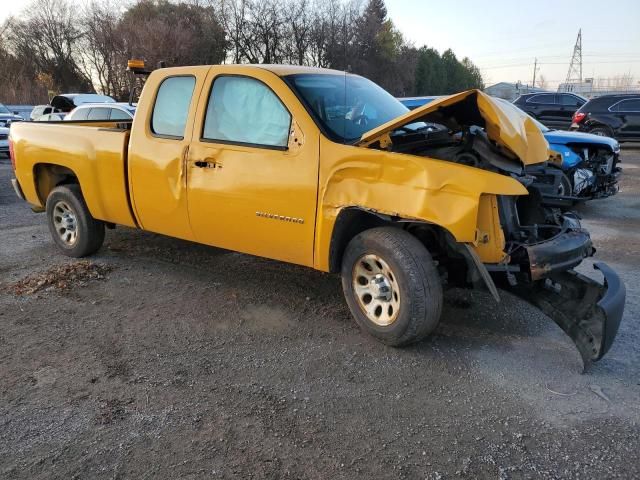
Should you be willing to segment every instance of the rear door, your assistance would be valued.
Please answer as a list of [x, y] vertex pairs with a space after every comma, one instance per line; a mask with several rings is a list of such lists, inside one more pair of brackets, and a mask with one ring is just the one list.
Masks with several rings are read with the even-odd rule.
[[577, 96], [569, 94], [558, 94], [555, 96], [559, 97], [558, 121], [561, 122], [560, 128], [566, 129], [570, 127], [573, 115], [585, 102]]
[[281, 79], [272, 73], [261, 69], [244, 69], [241, 76], [236, 68], [223, 66], [213, 68], [205, 89], [207, 97], [201, 101], [189, 154], [187, 171], [189, 214], [195, 239], [202, 243], [312, 267], [319, 160], [319, 133], [299, 101]]
[[530, 97], [527, 101], [528, 108], [540, 122], [547, 126], [553, 126], [557, 123], [559, 114], [558, 110], [558, 106], [556, 103], [555, 94], [540, 94]]
[[147, 80], [133, 125], [129, 151], [129, 182], [133, 206], [141, 227], [147, 230], [175, 237], [193, 240], [188, 214], [186, 186], [186, 161], [192, 134], [198, 99], [210, 67], [205, 66], [174, 69], [171, 75], [165, 77], [160, 69]]
[[618, 119], [620, 125], [617, 136], [622, 139], [632, 139], [640, 138], [640, 97], [636, 98], [625, 99], [612, 106], [610, 110]]

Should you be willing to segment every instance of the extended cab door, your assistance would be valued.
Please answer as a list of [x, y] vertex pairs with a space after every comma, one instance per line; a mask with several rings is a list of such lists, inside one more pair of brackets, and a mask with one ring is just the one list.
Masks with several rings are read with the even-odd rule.
[[193, 238], [188, 216], [186, 182], [186, 162], [199, 96], [211, 67], [196, 67], [174, 68], [168, 77], [161, 69], [153, 73], [147, 80], [134, 120], [129, 148], [129, 185], [132, 203], [140, 226], [147, 230], [189, 240]]
[[188, 200], [191, 226], [198, 242], [304, 265], [312, 266], [319, 160], [319, 131], [296, 97], [278, 76], [261, 68], [213, 67], [200, 103], [188, 160]]

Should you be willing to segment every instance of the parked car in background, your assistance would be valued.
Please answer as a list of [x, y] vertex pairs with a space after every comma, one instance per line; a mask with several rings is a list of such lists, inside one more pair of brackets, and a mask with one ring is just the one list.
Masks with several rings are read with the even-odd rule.
[[36, 121], [41, 122], [62, 121], [65, 119], [66, 115], [65, 113], [50, 113], [48, 114], [42, 115], [35, 120]]
[[120, 120], [132, 120], [137, 106], [126, 103], [119, 103], [109, 104], [99, 103], [97, 104], [84, 104], [76, 108], [65, 117], [65, 121], [96, 120], [105, 120], [109, 121]]
[[[551, 158], [551, 163], [547, 165], [536, 165], [528, 168], [528, 172], [536, 176], [536, 183], [547, 205], [561, 207], [569, 207], [578, 202], [611, 196], [618, 192], [618, 179], [620, 174], [619, 159], [620, 146], [615, 139], [585, 133], [564, 131], [551, 129], [531, 117], [542, 132], [551, 149], [560, 158]], [[414, 109], [430, 102], [439, 97], [414, 97], [410, 99], [398, 99], [407, 107], [409, 100]], [[515, 104], [511, 105], [506, 99], [494, 99], [519, 109]]]
[[420, 96], [416, 97], [402, 97], [397, 99], [410, 110], [413, 110], [418, 107], [426, 104], [437, 99], [442, 98], [442, 96]]
[[9, 127], [12, 122], [21, 121], [25, 119], [16, 113], [11, 111], [4, 105], [0, 103], [0, 127]]
[[81, 94], [76, 93], [72, 94], [63, 94], [55, 96], [49, 104], [59, 112], [69, 112], [78, 106], [88, 103], [117, 103], [112, 97], [104, 95], [94, 94]]
[[574, 113], [571, 129], [596, 135], [612, 137], [620, 141], [640, 141], [640, 95], [635, 94], [608, 95], [595, 98], [590, 100]]
[[538, 165], [529, 167], [527, 171], [536, 177], [536, 183], [546, 204], [561, 207], [569, 207], [578, 202], [612, 196], [618, 192], [618, 181], [621, 171], [619, 160], [620, 147], [618, 142], [612, 138], [585, 133], [550, 129], [538, 121], [533, 119], [542, 132], [549, 145], [550, 149], [557, 158], [552, 158], [548, 165]]
[[550, 128], [567, 129], [571, 126], [573, 114], [588, 101], [586, 99], [578, 95], [570, 93], [531, 93], [519, 96], [513, 103], [528, 114], [538, 120], [546, 126]]
[[9, 152], [9, 143], [8, 139], [9, 133], [9, 128], [4, 127], [0, 127], [0, 155], [8, 156]]
[[48, 104], [46, 105], [38, 105], [34, 107], [30, 114], [30, 120], [35, 121], [39, 120], [43, 115], [47, 115], [52, 113], [56, 113], [57, 111], [55, 108]]

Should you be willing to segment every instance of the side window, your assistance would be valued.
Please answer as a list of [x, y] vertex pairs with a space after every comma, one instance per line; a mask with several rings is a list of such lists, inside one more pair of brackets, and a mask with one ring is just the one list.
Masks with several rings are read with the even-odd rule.
[[86, 108], [83, 108], [74, 113], [72, 117], [72, 120], [87, 120], [90, 109]]
[[544, 104], [554, 104], [555, 102], [554, 97], [556, 97], [552, 94], [539, 94], [541, 95], [536, 95], [531, 97], [528, 101], [529, 103]]
[[291, 121], [291, 116], [280, 100], [265, 84], [252, 78], [235, 76], [223, 76], [215, 79], [209, 100], [204, 124], [203, 139], [209, 140], [283, 148], [287, 146]]
[[564, 106], [571, 106], [575, 107], [580, 106], [584, 103], [578, 98], [572, 95], [568, 95], [564, 94], [566, 95], [560, 95], [561, 104]]
[[621, 101], [616, 107], [615, 111], [622, 112], [640, 112], [640, 98], [636, 99], [630, 99]]
[[125, 112], [116, 108], [112, 108], [114, 109], [111, 109], [110, 119], [113, 120], [131, 120], [131, 116], [129, 115]]
[[152, 132], [158, 135], [163, 135], [183, 139], [189, 110], [195, 84], [195, 78], [190, 76], [167, 77], [159, 87], [153, 111], [151, 122], [151, 128]]
[[107, 108], [98, 107], [96, 108], [91, 108], [87, 117], [88, 120], [108, 120], [110, 115], [109, 109]]

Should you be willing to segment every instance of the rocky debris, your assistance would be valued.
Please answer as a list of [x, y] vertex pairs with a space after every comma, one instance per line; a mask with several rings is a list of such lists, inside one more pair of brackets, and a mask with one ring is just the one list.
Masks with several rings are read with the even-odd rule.
[[89, 281], [104, 279], [107, 273], [111, 271], [114, 267], [107, 265], [86, 260], [82, 260], [72, 263], [54, 266], [42, 272], [35, 273], [24, 278], [8, 286], [8, 291], [18, 296], [31, 295], [41, 291], [55, 290], [64, 291], [70, 290], [74, 288], [86, 286]]

